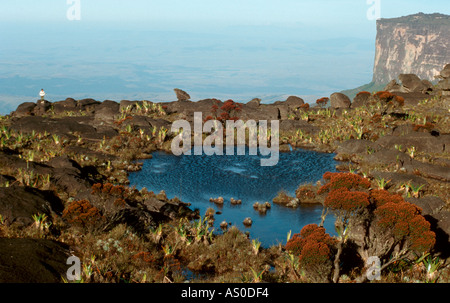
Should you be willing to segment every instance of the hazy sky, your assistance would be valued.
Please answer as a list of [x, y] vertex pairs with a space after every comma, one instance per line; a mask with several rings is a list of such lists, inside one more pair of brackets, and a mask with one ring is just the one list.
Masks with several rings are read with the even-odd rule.
[[166, 22], [178, 24], [196, 22], [209, 22], [228, 25], [267, 25], [303, 23], [313, 25], [348, 24], [363, 24], [368, 21], [366, 17], [367, 10], [375, 2], [379, 1], [381, 5], [381, 17], [388, 18], [411, 14], [419, 12], [430, 13], [436, 12], [449, 13], [449, 7], [448, 0], [356, 0], [317, 0], [313, 1], [291, 0], [151, 0], [134, 0], [130, 1], [118, 0], [81, 0], [77, 1], [57, 0], [1, 0], [0, 5], [0, 20], [21, 22], [26, 21], [62, 21], [66, 19], [67, 8], [75, 2], [80, 2], [82, 20], [87, 21], [127, 22], [140, 21], [161, 23]]

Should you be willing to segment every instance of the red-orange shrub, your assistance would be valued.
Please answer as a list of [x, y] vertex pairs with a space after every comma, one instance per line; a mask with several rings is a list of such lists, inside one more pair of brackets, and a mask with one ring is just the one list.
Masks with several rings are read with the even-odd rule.
[[108, 194], [113, 187], [114, 186], [110, 183], [107, 183], [103, 185], [102, 189], [102, 193]]
[[400, 106], [403, 106], [405, 101], [405, 99], [403, 97], [399, 96], [395, 96], [395, 99]]
[[353, 212], [365, 207], [369, 206], [369, 194], [362, 192], [355, 192], [351, 191], [346, 188], [340, 188], [330, 192], [326, 197], [324, 205], [332, 209], [347, 212]]
[[386, 231], [390, 231], [397, 242], [403, 242], [407, 241], [411, 250], [422, 252], [430, 250], [435, 245], [435, 233], [430, 230], [430, 224], [421, 214], [421, 209], [411, 203], [405, 202], [395, 203], [389, 202], [377, 208], [374, 213], [377, 217], [377, 225]]
[[310, 108], [310, 107], [309, 103], [305, 103], [303, 104], [298, 108], [303, 109], [305, 109], [306, 110]]
[[205, 120], [206, 123], [206, 121], [215, 119], [222, 122], [229, 120], [231, 120], [236, 121], [240, 119], [235, 115], [242, 109], [242, 104], [240, 103], [234, 102], [232, 99], [225, 101], [220, 108], [221, 112], [222, 111], [219, 115], [219, 107], [220, 101], [216, 100], [216, 104], [212, 105], [211, 110], [212, 116], [207, 116]]
[[329, 99], [328, 97], [324, 97], [316, 100], [316, 103], [319, 107], [323, 107], [328, 103]]
[[327, 280], [331, 271], [331, 261], [334, 250], [334, 247], [337, 242], [330, 235], [326, 233], [324, 228], [314, 224], [309, 224], [304, 227], [299, 234], [295, 234], [286, 244], [286, 250], [297, 256], [301, 267], [309, 273], [308, 277], [313, 280]]
[[151, 253], [149, 252], [140, 252], [132, 256], [133, 261], [134, 260], [138, 260], [142, 261], [146, 263], [151, 263], [155, 261], [155, 259]]
[[111, 195], [118, 196], [123, 196], [126, 192], [126, 190], [124, 186], [120, 185], [116, 185], [111, 188], [109, 192]]
[[102, 189], [102, 184], [100, 183], [96, 183], [98, 184], [94, 184], [92, 187], [92, 194], [99, 193], [100, 193]]
[[386, 91], [380, 91], [374, 94], [375, 101], [379, 101], [382, 106], [382, 114], [385, 114], [387, 109], [389, 108], [393, 108], [400, 107], [404, 105], [404, 98], [400, 96], [396, 96], [396, 95]]
[[404, 200], [402, 196], [397, 194], [392, 194], [387, 191], [383, 189], [375, 189], [370, 191], [370, 197], [373, 203], [378, 207], [390, 202], [393, 203], [399, 203], [404, 202]]
[[103, 219], [103, 217], [98, 209], [92, 205], [89, 201], [85, 200], [76, 201], [72, 202], [64, 209], [62, 217], [70, 223], [83, 226], [84, 227], [91, 226], [98, 222], [98, 221]]
[[[315, 250], [325, 252], [327, 252], [319, 257], [320, 260], [330, 259], [331, 255], [330, 256], [331, 251], [329, 246], [333, 246], [336, 242], [330, 235], [325, 232], [325, 228], [320, 227], [316, 224], [309, 224], [304, 227], [299, 234], [294, 234], [292, 238], [288, 241], [286, 245], [286, 249], [295, 255], [298, 255], [305, 263], [309, 263], [312, 259], [309, 259], [310, 255], [310, 251]], [[323, 244], [319, 250], [319, 246], [311, 245], [315, 243], [319, 243]], [[323, 248], [326, 247], [327, 249]]]
[[363, 91], [359, 92], [356, 96], [358, 97], [364, 95], [371, 95], [371, 93], [366, 91]]
[[434, 124], [430, 122], [426, 122], [425, 124], [414, 124], [413, 127], [414, 127], [413, 130], [418, 132], [419, 131], [432, 131], [435, 127], [435, 125]]
[[119, 198], [114, 201], [114, 206], [119, 207], [125, 207], [126, 205], [126, 201], [121, 198]]
[[108, 195], [112, 195], [118, 197], [125, 197], [129, 192], [130, 191], [123, 186], [121, 185], [114, 185], [110, 183], [103, 184], [99, 183], [92, 185], [92, 194], [100, 194], [100, 193]]
[[378, 123], [381, 122], [382, 118], [383, 117], [379, 114], [374, 114], [372, 117], [370, 122], [374, 123]]
[[328, 182], [320, 188], [318, 192], [319, 194], [330, 191], [342, 188], [346, 188], [350, 190], [355, 189], [353, 190], [360, 189], [365, 189], [370, 188], [371, 184], [369, 180], [363, 177], [356, 174], [350, 173], [337, 173], [327, 172], [323, 175], [323, 179]]
[[211, 115], [208, 115], [204, 120], [204, 122], [211, 120], [215, 120], [214, 119]]
[[389, 100], [394, 98], [395, 96], [395, 95], [389, 92], [385, 91], [380, 91], [376, 93], [375, 94], [374, 96], [382, 100]]

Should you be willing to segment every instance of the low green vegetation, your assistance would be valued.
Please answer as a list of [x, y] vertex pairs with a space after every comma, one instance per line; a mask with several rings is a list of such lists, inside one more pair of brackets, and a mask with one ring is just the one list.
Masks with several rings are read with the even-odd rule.
[[[0, 117], [0, 151], [16, 155], [23, 160], [23, 167], [0, 166], [0, 175], [13, 177], [13, 181], [1, 181], [0, 187], [21, 186], [53, 191], [64, 201], [62, 215], [37, 213], [32, 216], [33, 225], [21, 229], [5, 221], [6, 214], [0, 214], [0, 236], [42, 238], [63, 242], [77, 248], [76, 254], [81, 257], [83, 269], [80, 282], [89, 283], [122, 282], [145, 283], [186, 282], [273, 282], [277, 283], [318, 282], [367, 282], [367, 263], [370, 256], [378, 256], [381, 262], [380, 279], [372, 282], [449, 282], [448, 265], [434, 248], [436, 238], [420, 209], [404, 199], [435, 195], [442, 197], [448, 203], [448, 183], [430, 180], [427, 185], [408, 182], [397, 184], [384, 178], [371, 176], [372, 171], [393, 172], [401, 171], [394, 165], [374, 164], [347, 166], [348, 173], [325, 174], [322, 181], [315, 184], [300, 184], [294, 198], [281, 191], [272, 202], [294, 208], [301, 203], [314, 203], [323, 205], [322, 221], [332, 214], [336, 216], [337, 236], [328, 235], [321, 225], [311, 224], [289, 233], [285, 242], [267, 248], [257, 239], [253, 239], [234, 226], [219, 231], [214, 229], [211, 223], [214, 213], [201, 214], [193, 220], [182, 216], [156, 225], [142, 233], [138, 233], [125, 223], [104, 231], [104, 214], [110, 209], [123, 209], [124, 205], [135, 204], [157, 195], [144, 189], [140, 191], [128, 186], [127, 172], [139, 170], [142, 165], [134, 161], [147, 158], [154, 150], [168, 150], [173, 136], [166, 126], [140, 127], [132, 122], [137, 117], [165, 118], [168, 122], [174, 119], [162, 106], [145, 101], [123, 107], [114, 120], [115, 136], [92, 139], [75, 132], [68, 134], [51, 134], [47, 132], [19, 132], [13, 128], [9, 117]], [[280, 134], [281, 141], [296, 147], [304, 147], [324, 151], [334, 151], [340, 143], [353, 139], [374, 142], [391, 133], [397, 126], [411, 126], [417, 132], [438, 129], [444, 133], [450, 132], [448, 118], [438, 114], [430, 115], [427, 111], [439, 102], [439, 98], [431, 98], [413, 109], [391, 108], [381, 101], [359, 108], [338, 111], [330, 108], [301, 108], [289, 114], [289, 119], [303, 121], [319, 130], [315, 133], [305, 128]], [[38, 173], [34, 164], [44, 164], [61, 155], [67, 156], [82, 167], [90, 169], [89, 178], [93, 183], [92, 194], [105, 203], [105, 209], [97, 208], [88, 200], [74, 200], [72, 194], [56, 188], [52, 173]], [[428, 163], [437, 155], [442, 159], [450, 160], [449, 152], [432, 154], [420, 151], [414, 146], [397, 146], [393, 149], [407, 156], [412, 160]], [[53, 118], [84, 116], [83, 112], [68, 112], [58, 115], [51, 111], [46, 114]], [[375, 150], [367, 147], [367, 155], [375, 154]], [[106, 206], [112, 200], [114, 205]]]

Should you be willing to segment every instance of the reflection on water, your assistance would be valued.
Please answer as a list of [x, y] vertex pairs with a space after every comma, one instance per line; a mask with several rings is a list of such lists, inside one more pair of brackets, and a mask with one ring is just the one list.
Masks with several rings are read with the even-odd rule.
[[[253, 209], [253, 202], [271, 202], [280, 190], [284, 190], [293, 196], [299, 184], [314, 183], [319, 180], [326, 171], [335, 171], [336, 163], [333, 159], [334, 155], [302, 150], [295, 150], [289, 153], [280, 153], [280, 159], [278, 165], [271, 167], [260, 167], [260, 157], [247, 155], [241, 156], [215, 156], [176, 156], [162, 152], [154, 152], [153, 158], [145, 161], [142, 171], [130, 174], [129, 181], [138, 188], [144, 187], [156, 193], [164, 189], [169, 198], [178, 197], [184, 202], [192, 203], [191, 209], [198, 208], [203, 216], [208, 206], [221, 211], [222, 215], [216, 215], [216, 228], [224, 220], [237, 226], [242, 230], [248, 230], [252, 238], [258, 238], [266, 247], [280, 242], [285, 243], [287, 233], [291, 230], [296, 234], [306, 224], [319, 223], [322, 210], [322, 205], [304, 206], [297, 209], [289, 209], [275, 204], [265, 215], [261, 215]], [[333, 219], [330, 215], [324, 224], [328, 232], [334, 234]], [[216, 198], [221, 196], [225, 199], [225, 204], [221, 207], [209, 202], [209, 198]], [[251, 217], [253, 221], [252, 228], [247, 228], [241, 223], [247, 217]], [[242, 199], [242, 205], [233, 205], [229, 202], [231, 198]]]

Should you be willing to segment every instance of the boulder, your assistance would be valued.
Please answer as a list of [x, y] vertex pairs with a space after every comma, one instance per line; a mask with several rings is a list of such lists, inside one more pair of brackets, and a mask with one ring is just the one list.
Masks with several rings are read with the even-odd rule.
[[404, 99], [404, 105], [410, 107], [416, 106], [422, 101], [430, 98], [430, 95], [423, 92], [406, 92], [402, 89], [401, 91], [392, 91], [392, 90], [389, 92], [393, 92], [396, 96], [403, 97]]
[[19, 227], [27, 227], [34, 223], [32, 216], [35, 215], [44, 214], [51, 218], [51, 212], [61, 212], [64, 208], [62, 201], [52, 192], [48, 191], [42, 191], [34, 188], [14, 186], [12, 187], [0, 188], [0, 214], [2, 214], [5, 220], [6, 224], [10, 225], [13, 224]]
[[231, 198], [230, 201], [231, 205], [240, 205], [242, 204], [242, 200], [238, 199]]
[[76, 161], [70, 160], [67, 156], [57, 157], [51, 160], [46, 164], [32, 162], [28, 162], [16, 156], [3, 153], [0, 152], [0, 166], [5, 166], [14, 167], [17, 169], [32, 171], [35, 175], [39, 175], [43, 176], [50, 175], [50, 184], [60, 191], [70, 194], [79, 192], [89, 190], [93, 182], [88, 176], [88, 174], [95, 175], [99, 173], [93, 168], [81, 168]]
[[248, 218], [245, 218], [243, 222], [244, 226], [248, 227], [252, 226], [253, 222], [253, 221], [250, 217], [246, 217]]
[[78, 134], [83, 138], [97, 140], [101, 140], [107, 134], [99, 131], [90, 124], [93, 124], [94, 120], [93, 116], [79, 117], [49, 118], [37, 116], [30, 116], [28, 117], [24, 117], [17, 119], [13, 119], [11, 126], [12, 129], [25, 133], [30, 133], [34, 131], [42, 133], [46, 132], [50, 134], [63, 135], [68, 135], [73, 136], [74, 132]]
[[285, 104], [292, 108], [297, 108], [301, 106], [305, 103], [303, 99], [299, 97], [295, 96], [290, 96], [286, 99]]
[[304, 132], [306, 133], [313, 134], [317, 133], [321, 130], [316, 126], [314, 126], [305, 121], [299, 120], [282, 120], [280, 123], [280, 132], [296, 132], [300, 129]]
[[365, 140], [350, 139], [342, 142], [338, 143], [338, 146], [335, 152], [338, 154], [345, 154], [349, 155], [358, 154], [367, 154], [368, 150], [374, 151], [379, 151], [381, 148], [380, 144], [371, 141]]
[[400, 74], [398, 77], [399, 81], [401, 82], [401, 86], [405, 89], [406, 92], [423, 92], [427, 91], [430, 87], [429, 87], [423, 83], [421, 79], [416, 75], [414, 74]]
[[256, 202], [253, 204], [253, 208], [261, 214], [265, 214], [271, 207], [271, 204], [268, 202], [262, 203]]
[[393, 187], [397, 186], [397, 187], [403, 184], [408, 183], [416, 187], [422, 186], [423, 185], [427, 186], [429, 182], [425, 179], [419, 176], [410, 173], [392, 172], [385, 172], [375, 171], [371, 173], [371, 176], [375, 178], [381, 178], [385, 180], [389, 180], [391, 181], [387, 184], [387, 188]]
[[422, 92], [428, 92], [432, 91], [434, 87], [433, 83], [428, 80], [424, 79], [422, 81], [423, 84], [426, 88], [427, 89]]
[[178, 101], [186, 101], [190, 100], [191, 97], [190, 96], [188, 93], [180, 89], [176, 88], [175, 87], [174, 91], [177, 97]]
[[114, 117], [118, 114], [120, 109], [120, 105], [117, 102], [106, 100], [96, 107], [94, 116], [95, 120], [97, 120], [105, 122], [111, 124], [114, 122]]
[[6, 175], [1, 175], [0, 173], [0, 187], [7, 187], [4, 185], [9, 184], [11, 186], [17, 180], [14, 177]]
[[45, 114], [47, 111], [51, 109], [52, 105], [53, 104], [48, 101], [44, 100], [39, 100], [37, 103], [36, 107], [33, 110], [33, 114], [37, 116], [41, 116]]
[[11, 116], [14, 117], [21, 117], [28, 116], [32, 115], [33, 111], [36, 106], [36, 104], [32, 102], [26, 102], [21, 104], [17, 107], [16, 111], [12, 112]]
[[91, 168], [91, 171], [87, 172], [88, 168], [83, 168], [76, 162], [70, 159], [66, 156], [62, 156], [51, 159], [47, 164], [53, 167], [51, 174], [51, 183], [59, 190], [73, 196], [80, 192], [86, 191], [90, 191], [92, 185], [95, 182], [88, 177], [88, 173], [98, 173], [95, 169]]
[[77, 105], [78, 110], [84, 111], [89, 113], [93, 113], [95, 110], [96, 106], [100, 105], [102, 103], [100, 102], [90, 98], [86, 99], [78, 100]]
[[224, 203], [224, 199], [223, 197], [219, 197], [214, 199], [212, 198], [211, 197], [209, 201], [218, 205], [223, 205]]
[[[245, 121], [249, 120], [253, 120], [257, 121], [262, 120], [267, 120], [270, 127], [270, 120], [278, 120], [282, 118], [279, 107], [273, 104], [261, 104], [257, 107], [252, 105], [244, 104], [241, 111], [237, 114], [239, 118]], [[286, 118], [287, 116], [287, 109], [286, 111]]]
[[220, 228], [224, 230], [226, 230], [228, 228], [228, 224], [225, 220], [220, 223]]
[[121, 100], [119, 104], [120, 108], [119, 109], [120, 111], [124, 110], [129, 107], [135, 108], [135, 104], [139, 102], [138, 101], [122, 100]]
[[337, 109], [340, 108], [350, 108], [351, 104], [351, 100], [345, 94], [339, 93], [333, 93], [330, 97], [330, 106]]
[[257, 98], [255, 98], [253, 99], [246, 104], [247, 106], [252, 107], [259, 107], [261, 103], [261, 99]]
[[397, 164], [401, 167], [410, 162], [410, 157], [406, 154], [397, 150], [389, 149], [382, 149], [372, 154], [359, 154], [360, 160], [353, 158], [352, 157], [352, 161], [356, 163], [365, 163], [373, 165], [393, 165]]
[[422, 176], [446, 182], [450, 182], [450, 171], [448, 167], [443, 166], [439, 165], [435, 165], [431, 163], [426, 163], [416, 160], [412, 160], [409, 165], [405, 165], [408, 171], [409, 172], [419, 174]]
[[105, 227], [104, 225], [103, 230], [105, 232], [112, 230], [115, 227], [121, 224], [124, 224], [130, 227], [135, 232], [139, 234], [143, 235], [147, 234], [150, 228], [156, 228], [161, 222], [170, 220], [169, 218], [159, 213], [153, 212], [148, 211], [143, 209], [132, 207], [134, 208], [128, 208], [122, 209], [114, 213], [114, 214], [107, 218]]
[[4, 238], [0, 238], [0, 283], [61, 283], [71, 265], [67, 265], [67, 260], [70, 256], [70, 247], [66, 244], [54, 241], [42, 239]]
[[450, 89], [450, 78], [446, 78], [448, 79], [445, 79], [439, 82], [436, 87], [437, 89], [445, 91], [449, 91]]
[[166, 111], [172, 113], [177, 114], [184, 119], [189, 121], [193, 121], [193, 117], [195, 112], [202, 112], [204, 120], [208, 116], [212, 115], [212, 109], [213, 105], [217, 105], [219, 108], [224, 104], [220, 100], [214, 99], [206, 99], [195, 102], [190, 101], [185, 99], [183, 102], [176, 102], [162, 103], [160, 104], [167, 107]]
[[431, 228], [436, 234], [436, 243], [434, 248], [442, 254], [442, 258], [446, 258], [450, 257], [450, 211], [446, 210], [443, 210], [438, 213], [434, 215], [425, 215], [425, 217], [431, 224]]
[[81, 173], [82, 168], [76, 161], [72, 160], [67, 156], [60, 156], [52, 158], [50, 161], [49, 160], [46, 164], [54, 168], [58, 168], [66, 170], [74, 171], [78, 173]]
[[396, 145], [399, 146], [401, 145], [405, 150], [414, 146], [417, 152], [425, 152], [429, 153], [442, 152], [445, 150], [445, 146], [439, 137], [432, 136], [430, 133], [420, 132], [413, 132], [402, 136], [388, 135], [383, 137], [375, 142], [385, 148], [394, 148]]
[[415, 198], [406, 198], [405, 201], [409, 202], [416, 205], [422, 209], [422, 215], [435, 215], [442, 211], [444, 209], [446, 205], [445, 201], [438, 197], [434, 196], [425, 196], [427, 197]]
[[405, 136], [414, 133], [414, 129], [413, 124], [405, 124], [403, 125], [395, 126], [393, 127], [391, 135], [398, 137]]
[[447, 64], [444, 68], [440, 73], [440, 75], [443, 79], [447, 79], [450, 78], [450, 64]]
[[77, 111], [80, 109], [77, 109], [77, 102], [75, 99], [71, 98], [68, 98], [63, 101], [58, 101], [53, 103], [53, 109], [56, 115], [57, 114], [61, 114], [65, 112], [73, 111]]
[[372, 95], [368, 92], [361, 92], [357, 94], [353, 100], [352, 105], [351, 103], [351, 108], [354, 108], [366, 106], [369, 104]]
[[164, 190], [160, 190], [162, 191], [160, 193], [156, 195], [156, 197], [159, 201], [163, 201], [164, 202], [168, 200], [166, 193]]
[[402, 91], [402, 87], [399, 83], [398, 85], [397, 81], [394, 79], [387, 84], [383, 90], [385, 91], [392, 92], [398, 92]]

